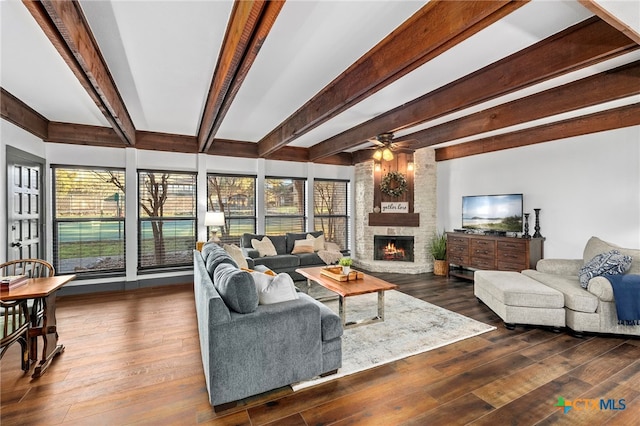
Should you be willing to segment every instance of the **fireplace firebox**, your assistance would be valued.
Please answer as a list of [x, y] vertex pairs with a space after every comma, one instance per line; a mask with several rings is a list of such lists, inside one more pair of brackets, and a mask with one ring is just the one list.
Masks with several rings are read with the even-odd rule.
[[414, 236], [396, 236], [374, 235], [374, 260], [414, 262]]

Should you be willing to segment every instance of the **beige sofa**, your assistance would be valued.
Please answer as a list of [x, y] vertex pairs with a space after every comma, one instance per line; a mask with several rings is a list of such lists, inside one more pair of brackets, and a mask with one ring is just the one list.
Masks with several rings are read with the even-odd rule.
[[607, 333], [640, 336], [640, 326], [619, 325], [616, 310], [612, 287], [609, 281], [603, 277], [590, 278], [587, 290], [581, 287], [578, 276], [580, 268], [587, 262], [597, 255], [615, 249], [621, 253], [632, 257], [631, 267], [627, 274], [640, 274], [640, 250], [623, 248], [604, 241], [596, 237], [591, 237], [585, 247], [582, 259], [543, 259], [538, 262], [535, 270], [524, 270], [522, 274], [564, 294], [566, 322], [566, 326], [577, 333], [586, 332]]

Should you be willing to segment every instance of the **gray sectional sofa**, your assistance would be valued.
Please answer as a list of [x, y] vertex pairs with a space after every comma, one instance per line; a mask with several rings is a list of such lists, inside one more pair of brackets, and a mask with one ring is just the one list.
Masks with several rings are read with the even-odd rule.
[[548, 326], [558, 328], [566, 326], [578, 335], [587, 332], [640, 336], [640, 325], [628, 325], [619, 323], [612, 284], [603, 276], [586, 277], [587, 288], [582, 287], [579, 278], [580, 270], [597, 256], [615, 250], [632, 259], [626, 274], [640, 274], [640, 250], [623, 248], [595, 237], [591, 237], [585, 246], [582, 259], [543, 259], [537, 262], [536, 269], [525, 270], [520, 273], [497, 271], [476, 271], [474, 275], [474, 294], [502, 318], [509, 329], [518, 324], [524, 324]]
[[[316, 231], [304, 233], [287, 233], [283, 235], [261, 235], [246, 233], [241, 236], [240, 246], [248, 262], [249, 268], [253, 269], [256, 265], [263, 265], [278, 273], [283, 272], [287, 273], [292, 277], [294, 281], [306, 281], [306, 278], [294, 271], [299, 268], [321, 266], [327, 266], [317, 252], [309, 253], [292, 254], [296, 240], [304, 240], [309, 235], [316, 237], [323, 235], [323, 231]], [[269, 238], [276, 249], [277, 255], [271, 256], [260, 257], [259, 251], [253, 248], [251, 241], [252, 239], [261, 240], [266, 236]], [[342, 250], [341, 253], [344, 257], [349, 255], [349, 250]]]
[[226, 408], [228, 404], [244, 398], [318, 376], [335, 373], [342, 363], [342, 328], [339, 316], [324, 305], [305, 294], [297, 293], [296, 299], [270, 304], [259, 304], [258, 292], [251, 273], [239, 269], [230, 256], [218, 245], [210, 243], [203, 247], [202, 252], [194, 250], [194, 289], [200, 347], [209, 400], [214, 409]]

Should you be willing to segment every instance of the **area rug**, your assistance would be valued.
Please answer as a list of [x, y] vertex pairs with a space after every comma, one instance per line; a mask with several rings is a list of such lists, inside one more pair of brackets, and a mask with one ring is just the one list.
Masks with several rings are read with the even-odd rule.
[[[291, 385], [294, 391], [359, 372], [371, 368], [434, 349], [496, 329], [494, 327], [450, 311], [397, 291], [393, 290], [385, 292], [385, 321], [346, 329], [343, 335], [342, 344], [343, 361], [342, 366], [336, 374], [322, 378], [317, 378]], [[373, 318], [377, 313], [377, 293], [347, 298], [347, 322]], [[337, 313], [338, 309], [337, 299], [323, 302]]]

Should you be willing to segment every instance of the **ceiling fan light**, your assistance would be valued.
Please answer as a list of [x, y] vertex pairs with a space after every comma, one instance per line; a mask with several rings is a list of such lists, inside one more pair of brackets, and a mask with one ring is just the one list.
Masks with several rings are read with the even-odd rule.
[[381, 149], [376, 149], [373, 154], [373, 159], [377, 161], [380, 161], [382, 158], [383, 154]]
[[394, 159], [394, 156], [392, 152], [389, 148], [384, 148], [384, 150], [382, 152], [382, 156], [383, 160], [388, 161], [390, 161]]

